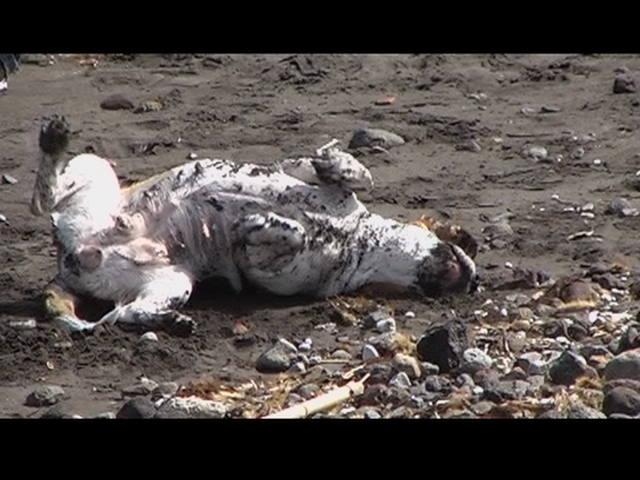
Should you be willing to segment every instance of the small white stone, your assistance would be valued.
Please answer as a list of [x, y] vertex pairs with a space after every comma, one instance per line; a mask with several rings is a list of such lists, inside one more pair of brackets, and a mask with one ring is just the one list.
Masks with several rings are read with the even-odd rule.
[[313, 343], [311, 338], [306, 338], [303, 342], [298, 345], [298, 350], [305, 352], [306, 352], [310, 351], [312, 347], [312, 343]]
[[152, 341], [156, 342], [159, 340], [157, 334], [151, 331], [149, 331], [140, 336], [140, 340], [145, 341]]
[[412, 319], [416, 317], [416, 314], [412, 311], [408, 311], [403, 315], [407, 318]]
[[199, 157], [198, 156], [196, 153], [192, 152], [188, 154], [188, 159], [193, 160]]
[[380, 357], [380, 355], [376, 349], [372, 345], [366, 344], [363, 346], [362, 355], [362, 360], [364, 361], [368, 361]]
[[389, 318], [387, 319], [378, 321], [376, 324], [376, 330], [381, 333], [394, 332], [396, 331], [396, 323], [394, 319], [393, 318]]
[[319, 364], [322, 360], [322, 357], [319, 355], [313, 355], [309, 357], [309, 365], [312, 366]]
[[295, 362], [290, 369], [293, 373], [302, 373], [306, 372], [306, 368], [304, 362]]
[[602, 160], [600, 159], [594, 159], [593, 162], [594, 165], [600, 165], [602, 164]]
[[389, 385], [394, 386], [401, 388], [407, 388], [411, 387], [411, 381], [408, 375], [404, 372], [399, 372], [389, 381]]

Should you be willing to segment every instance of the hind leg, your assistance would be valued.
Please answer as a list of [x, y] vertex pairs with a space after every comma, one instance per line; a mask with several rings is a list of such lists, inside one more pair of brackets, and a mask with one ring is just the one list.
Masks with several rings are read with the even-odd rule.
[[191, 278], [186, 273], [171, 267], [158, 268], [142, 287], [140, 292], [134, 300], [128, 303], [119, 305], [101, 319], [98, 323], [119, 323], [124, 328], [130, 328], [143, 330], [162, 329], [179, 336], [184, 336], [192, 334], [196, 327], [196, 322], [188, 316], [180, 313], [176, 309], [182, 306], [188, 301], [193, 287]]
[[370, 191], [373, 187], [373, 179], [369, 170], [353, 156], [335, 147], [336, 141], [333, 141], [318, 150], [316, 158], [308, 158], [287, 159], [282, 164], [283, 172], [308, 183], [323, 183], [337, 185], [346, 190], [355, 192], [362, 191]]
[[292, 219], [286, 218], [270, 212], [266, 214], [253, 214], [245, 216], [236, 224], [235, 229], [238, 243], [244, 254], [244, 259], [248, 267], [263, 271], [265, 270], [276, 271], [292, 261], [293, 257], [306, 245], [306, 233], [304, 227], [298, 222]]

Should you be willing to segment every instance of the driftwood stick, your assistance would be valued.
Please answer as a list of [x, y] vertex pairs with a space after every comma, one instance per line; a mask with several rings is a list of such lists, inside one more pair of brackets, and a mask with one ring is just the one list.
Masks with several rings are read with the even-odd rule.
[[326, 150], [331, 148], [340, 143], [340, 141], [339, 140], [334, 138], [331, 141], [317, 149], [316, 152], [317, 156], [321, 157]]
[[366, 375], [362, 380], [350, 382], [325, 394], [293, 406], [281, 411], [264, 417], [266, 419], [285, 419], [304, 418], [321, 411], [326, 410], [347, 400], [353, 397], [364, 394], [364, 384], [370, 375]]

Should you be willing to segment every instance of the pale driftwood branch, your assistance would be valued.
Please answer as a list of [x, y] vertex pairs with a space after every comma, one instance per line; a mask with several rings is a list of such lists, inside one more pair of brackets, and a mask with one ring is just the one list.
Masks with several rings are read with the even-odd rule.
[[339, 140], [334, 138], [331, 141], [317, 149], [316, 152], [317, 156], [322, 156], [324, 152], [325, 151], [330, 148], [331, 148], [340, 143], [340, 141]]
[[281, 411], [264, 417], [266, 419], [285, 419], [304, 418], [321, 411], [326, 410], [349, 399], [364, 394], [364, 384], [370, 375], [366, 375], [362, 380], [350, 382], [325, 394], [293, 406]]

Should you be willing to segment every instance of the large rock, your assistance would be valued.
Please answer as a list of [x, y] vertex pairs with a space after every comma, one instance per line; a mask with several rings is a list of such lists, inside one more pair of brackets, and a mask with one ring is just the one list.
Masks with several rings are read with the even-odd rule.
[[563, 385], [572, 385], [577, 379], [590, 373], [592, 373], [592, 369], [587, 364], [586, 360], [582, 356], [570, 351], [564, 351], [560, 356], [549, 365], [549, 378], [553, 383]]
[[603, 402], [603, 411], [607, 416], [611, 416], [613, 414], [623, 414], [633, 416], [640, 414], [640, 393], [629, 388], [625, 387], [616, 387], [606, 393]]
[[47, 385], [40, 387], [30, 393], [26, 399], [25, 405], [33, 407], [41, 407], [54, 405], [65, 397], [65, 392], [62, 387], [54, 385]]
[[640, 381], [640, 349], [634, 349], [621, 353], [608, 362], [604, 370], [604, 376], [607, 381], [619, 379], [627, 379]]
[[613, 94], [619, 94], [632, 93], [636, 92], [636, 84], [635, 80], [632, 76], [627, 73], [623, 73], [616, 76], [613, 86]]
[[458, 320], [454, 320], [445, 323], [433, 325], [427, 328], [423, 335], [419, 340], [416, 347], [419, 359], [437, 365], [442, 373], [446, 373], [459, 366], [463, 359], [463, 353], [469, 346], [469, 332], [467, 326], [462, 322]]
[[279, 342], [273, 347], [261, 354], [256, 363], [256, 369], [262, 373], [278, 373], [286, 371], [290, 368], [292, 361], [292, 351], [283, 344]]
[[377, 146], [385, 148], [390, 148], [396, 146], [402, 145], [406, 142], [403, 138], [396, 134], [382, 129], [363, 128], [355, 131], [348, 146], [351, 149], [355, 149], [363, 147], [373, 147]]
[[100, 103], [100, 107], [105, 110], [131, 110], [135, 107], [131, 100], [120, 94], [115, 94], [110, 96], [105, 99]]
[[134, 397], [134, 398], [126, 402], [121, 408], [116, 415], [116, 419], [132, 419], [153, 418], [156, 413], [156, 408], [152, 401], [147, 397]]
[[209, 400], [205, 400], [194, 396], [189, 397], [175, 397], [168, 400], [160, 407], [156, 416], [158, 418], [223, 418], [226, 413], [226, 407], [222, 403]]

